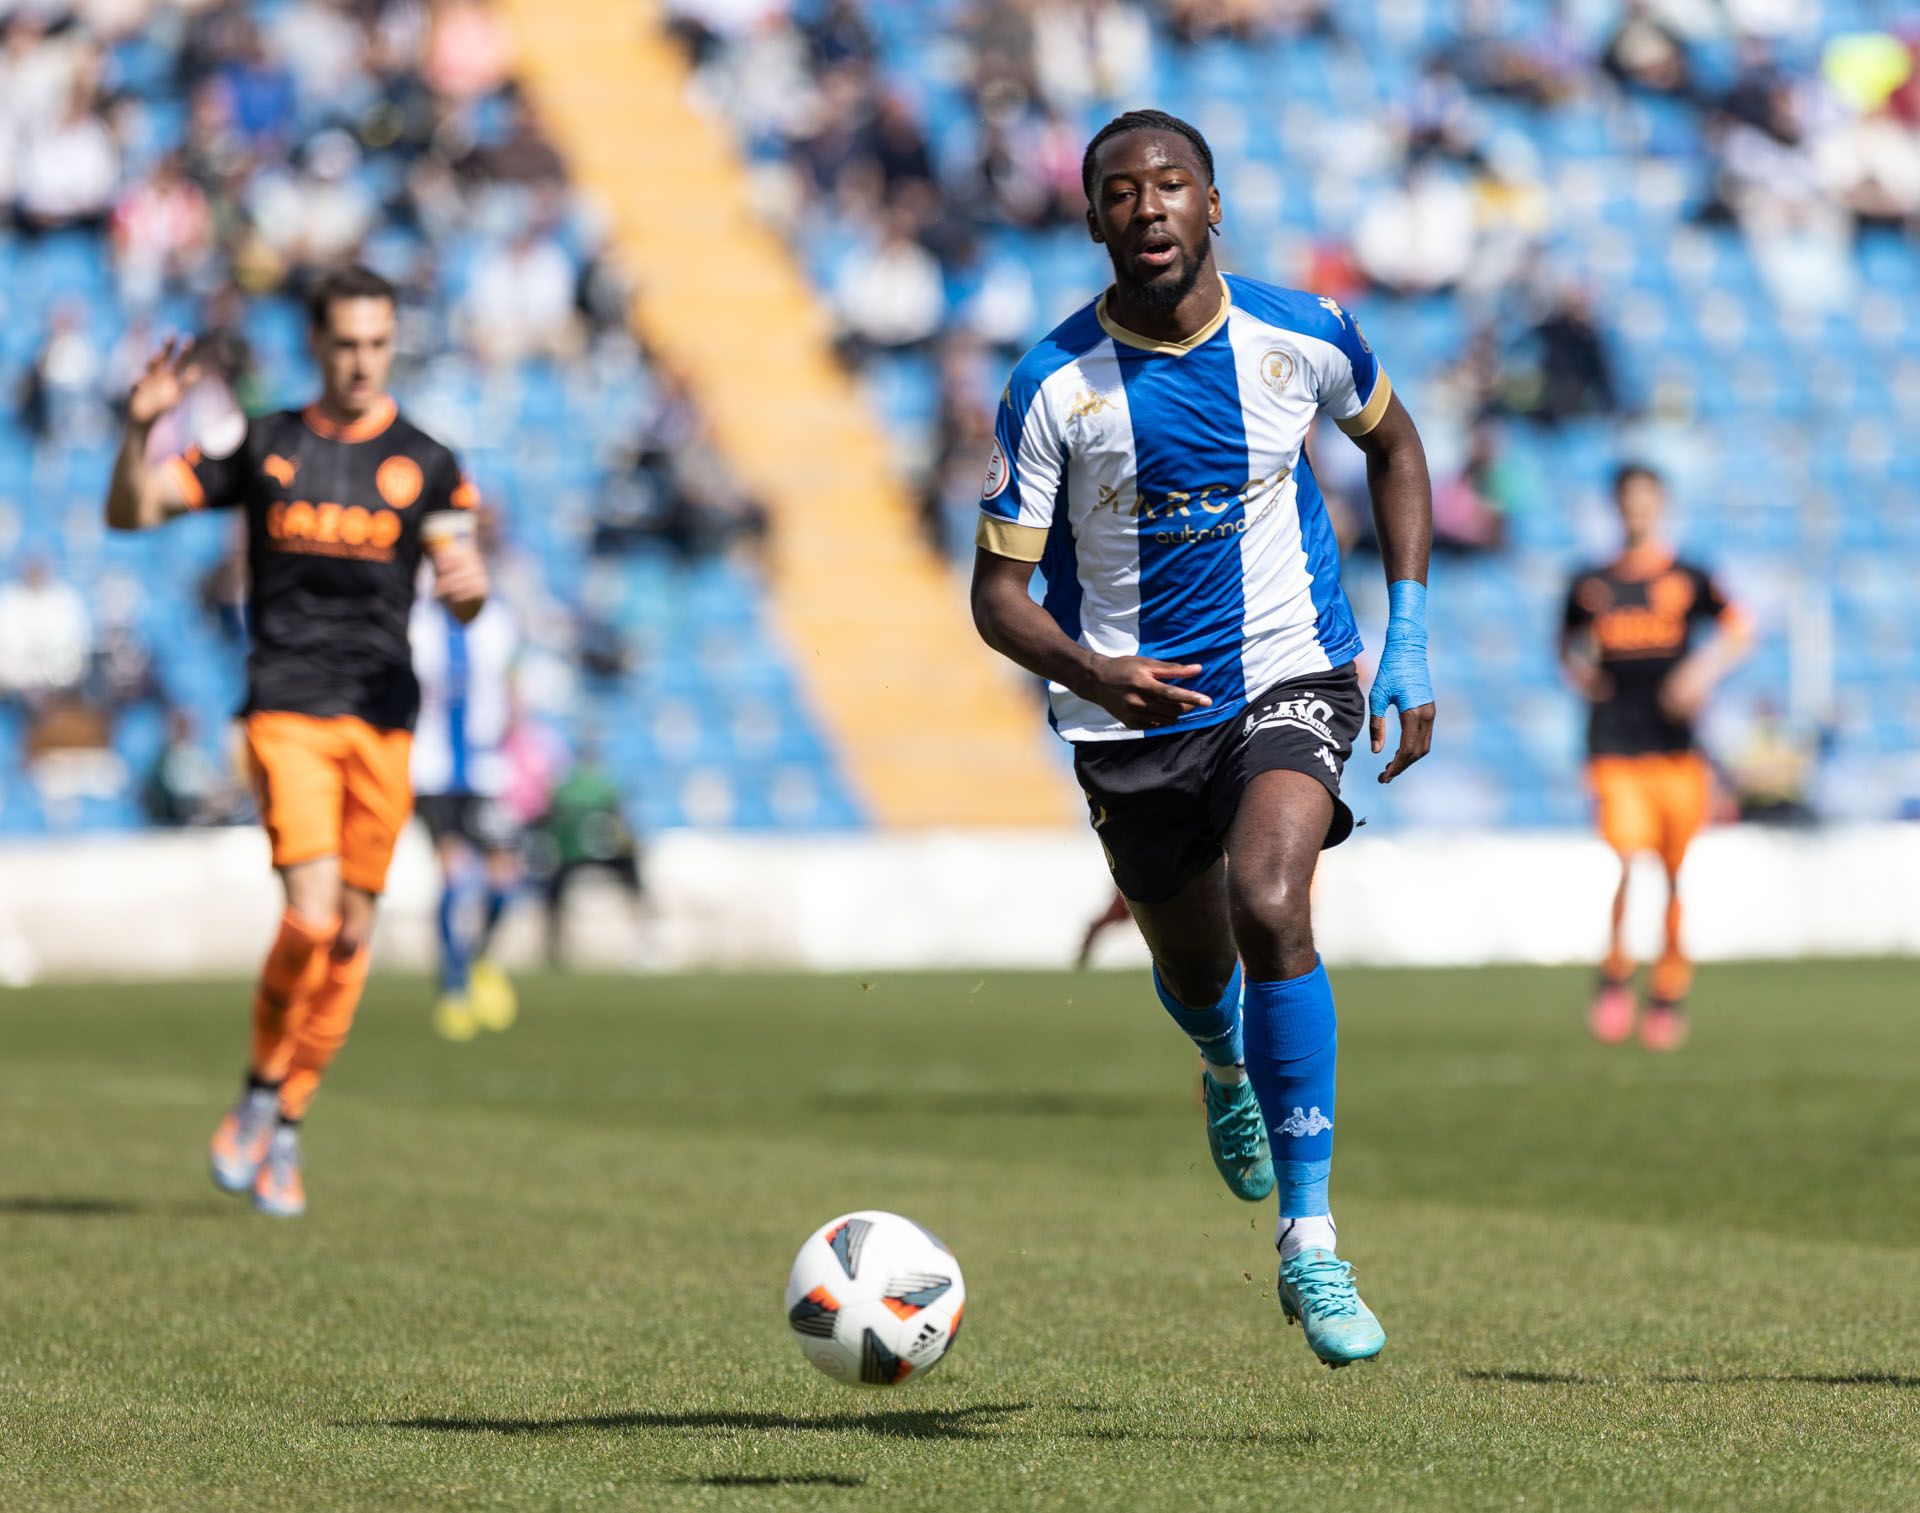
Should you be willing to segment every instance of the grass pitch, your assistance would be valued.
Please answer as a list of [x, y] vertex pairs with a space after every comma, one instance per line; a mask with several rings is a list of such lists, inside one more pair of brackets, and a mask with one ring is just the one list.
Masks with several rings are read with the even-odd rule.
[[[1383, 1360], [1335, 1374], [1316, 1366], [1272, 1299], [1271, 1207], [1231, 1200], [1207, 1163], [1189, 1056], [1138, 974], [529, 980], [519, 1029], [459, 1047], [432, 1038], [420, 981], [382, 978], [308, 1125], [309, 1218], [276, 1224], [211, 1189], [203, 1144], [236, 1082], [246, 994], [234, 984], [49, 988], [0, 995], [0, 1506], [762, 1509], [1618, 1507], [1911, 1508], [1920, 1504], [1920, 1012], [1913, 964], [1714, 967], [1701, 973], [1693, 1045], [1673, 1058], [1588, 1044], [1581, 1027], [1583, 972], [1336, 973], [1344, 1051], [1334, 1192], [1346, 1251], [1391, 1337]], [[889, 1395], [853, 1393], [813, 1373], [786, 1336], [779, 1293], [799, 1240], [834, 1212], [869, 1205], [908, 1212], [955, 1244], [971, 1291], [965, 1336], [938, 1373]]]

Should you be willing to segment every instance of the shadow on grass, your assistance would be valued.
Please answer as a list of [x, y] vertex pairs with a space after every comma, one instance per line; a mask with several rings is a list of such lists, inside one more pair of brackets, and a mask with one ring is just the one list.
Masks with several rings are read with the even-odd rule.
[[878, 1089], [856, 1094], [823, 1094], [810, 1100], [818, 1112], [856, 1114], [866, 1118], [882, 1113], [968, 1117], [1052, 1117], [1131, 1118], [1164, 1110], [1165, 1100], [1118, 1092], [1078, 1092], [1066, 1089], [1038, 1090], [984, 1090], [977, 1092], [894, 1093]]
[[797, 1473], [788, 1475], [772, 1474], [723, 1474], [675, 1479], [676, 1485], [727, 1488], [755, 1488], [813, 1486], [847, 1488], [858, 1488], [866, 1485], [866, 1478], [830, 1473]]
[[1714, 1374], [1690, 1373], [1658, 1374], [1646, 1377], [1596, 1378], [1577, 1374], [1522, 1370], [1463, 1369], [1459, 1374], [1464, 1380], [1539, 1385], [1599, 1386], [1636, 1381], [1681, 1385], [1796, 1384], [1844, 1387], [1869, 1387], [1880, 1386], [1920, 1390], [1920, 1375], [1875, 1371], [1848, 1373], [1736, 1373]]
[[864, 1431], [888, 1437], [913, 1440], [958, 1440], [991, 1438], [1004, 1416], [1027, 1411], [1028, 1403], [977, 1404], [958, 1408], [798, 1416], [742, 1411], [672, 1412], [641, 1411], [550, 1418], [422, 1416], [401, 1419], [339, 1422], [334, 1427], [357, 1428], [374, 1427], [448, 1433], [488, 1433], [508, 1435], [546, 1435], [581, 1430], [733, 1430]]
[[0, 1197], [0, 1216], [115, 1217], [135, 1216], [142, 1212], [141, 1206], [125, 1200], [74, 1196], [14, 1195]]

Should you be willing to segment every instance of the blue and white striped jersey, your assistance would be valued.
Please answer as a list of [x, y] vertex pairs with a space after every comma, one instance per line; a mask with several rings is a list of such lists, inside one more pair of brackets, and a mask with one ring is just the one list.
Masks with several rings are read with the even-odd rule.
[[1331, 299], [1230, 275], [1218, 317], [1181, 344], [1156, 342], [1123, 329], [1106, 316], [1104, 295], [1065, 320], [1020, 360], [1002, 397], [984, 491], [978, 543], [993, 553], [1039, 564], [1046, 583], [1044, 605], [1066, 634], [1104, 656], [1141, 655], [1204, 667], [1190, 683], [1214, 701], [1168, 727], [1136, 732], [1056, 683], [1050, 687], [1052, 722], [1071, 742], [1135, 738], [1226, 721], [1267, 688], [1285, 679], [1342, 665], [1362, 647], [1339, 577], [1339, 554], [1328, 512], [1302, 447], [1315, 416], [1323, 409], [1348, 435], [1365, 435], [1385, 414], [1392, 387], [1354, 321]]

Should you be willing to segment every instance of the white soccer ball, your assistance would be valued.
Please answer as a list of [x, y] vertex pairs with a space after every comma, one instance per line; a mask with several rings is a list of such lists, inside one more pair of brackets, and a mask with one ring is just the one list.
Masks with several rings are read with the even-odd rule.
[[785, 1295], [788, 1324], [806, 1360], [836, 1381], [855, 1386], [891, 1387], [926, 1373], [944, 1357], [958, 1334], [965, 1303], [965, 1285], [954, 1253], [932, 1233], [902, 1216], [880, 1211], [858, 1211], [831, 1220], [806, 1240], [792, 1264]]

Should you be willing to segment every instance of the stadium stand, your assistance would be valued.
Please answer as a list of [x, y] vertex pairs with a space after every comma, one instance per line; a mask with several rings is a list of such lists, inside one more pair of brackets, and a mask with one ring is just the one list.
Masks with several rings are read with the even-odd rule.
[[[1168, 3], [713, 4], [670, 4], [706, 107], [729, 122], [818, 286], [840, 312], [842, 343], [925, 500], [929, 531], [958, 556], [968, 551], [989, 409], [1011, 356], [1100, 287], [1104, 268], [1080, 221], [1079, 150], [1091, 130], [1116, 111], [1149, 102], [1195, 121], [1211, 138], [1226, 203], [1224, 266], [1337, 296], [1355, 307], [1428, 439], [1444, 548], [1434, 573], [1433, 669], [1445, 706], [1434, 754], [1415, 779], [1364, 799], [1375, 818], [1432, 825], [1562, 825], [1581, 819], [1579, 711], [1558, 683], [1551, 647], [1567, 571], [1611, 546], [1605, 480], [1620, 457], [1652, 459], [1674, 477], [1685, 537], [1759, 614], [1762, 646], [1723, 698], [1716, 746], [1737, 751], [1771, 703], [1821, 756], [1815, 806], [1829, 818], [1920, 812], [1920, 705], [1882, 690], [1912, 684], [1920, 608], [1898, 588], [1916, 569], [1920, 455], [1902, 440], [1920, 419], [1920, 267], [1913, 232], [1920, 206], [1920, 27], [1910, 10], [1855, 0], [1790, 7], [1411, 0], [1357, 7], [1293, 0], [1172, 0]], [[1384, 611], [1357, 478], [1331, 445], [1315, 455], [1349, 510], [1349, 592], [1377, 629]]]
[[[1621, 455], [1650, 457], [1674, 476], [1687, 539], [1757, 612], [1762, 646], [1723, 699], [1717, 745], [1735, 750], [1769, 704], [1820, 754], [1812, 806], [1829, 818], [1920, 813], [1920, 606], [1908, 590], [1920, 557], [1920, 254], [1920, 94], [1911, 19], [1869, 0], [1780, 7], [1403, 0], [1356, 7], [1292, 0], [1049, 3], [676, 0], [642, 8], [691, 71], [693, 103], [732, 130], [731, 190], [791, 245], [816, 298], [801, 334], [838, 342], [877, 421], [830, 422], [863, 475], [853, 520], [922, 506], [927, 541], [958, 555], [969, 538], [987, 413], [1010, 355], [1094, 291], [1102, 268], [1078, 221], [1080, 144], [1111, 112], [1148, 101], [1191, 118], [1212, 138], [1227, 205], [1226, 265], [1353, 304], [1427, 436], [1449, 548], [1435, 568], [1433, 673], [1447, 703], [1435, 754], [1414, 780], [1366, 798], [1372, 817], [1398, 824], [1555, 826], [1579, 821], [1577, 709], [1558, 684], [1549, 648], [1567, 570], [1607, 550], [1606, 474]], [[571, 740], [595, 739], [632, 793], [640, 826], [850, 827], [910, 818], [911, 789], [995, 798], [964, 749], [932, 781], [933, 742], [885, 770], [872, 722], [900, 719], [847, 674], [875, 621], [845, 631], [830, 682], [794, 662], [838, 602], [867, 596], [917, 625], [964, 618], [957, 587], [919, 566], [888, 515], [882, 553], [784, 559], [813, 474], [779, 467], [780, 443], [826, 413], [734, 377], [751, 406], [734, 413], [714, 379], [652, 362], [635, 342], [612, 244], [631, 254], [635, 216], [611, 200], [555, 85], [523, 95], [498, 15], [479, 1], [176, 7], [133, 1], [10, 11], [0, 68], [0, 393], [0, 625], [81, 637], [84, 675], [0, 657], [0, 834], [134, 826], [175, 705], [210, 742], [238, 697], [239, 669], [223, 523], [191, 519], [147, 540], [106, 539], [97, 520], [116, 396], [139, 349], [168, 329], [220, 331], [249, 406], [302, 398], [301, 274], [357, 246], [405, 290], [408, 407], [458, 448], [505, 522], [508, 581], [529, 632], [528, 706]], [[1320, 472], [1349, 513], [1351, 594], [1376, 628], [1384, 607], [1354, 478], [1327, 446]], [[980, 682], [955, 723], [1005, 745], [1026, 709]], [[1035, 814], [1060, 763], [1037, 720], [1018, 757]], [[552, 123], [598, 201], [565, 182]], [[515, 8], [540, 70], [539, 6]], [[679, 89], [666, 63], [629, 93]], [[955, 660], [928, 681], [974, 676]]]
[[176, 742], [199, 742], [200, 771], [224, 767], [217, 743], [242, 689], [228, 522], [189, 518], [147, 538], [108, 538], [98, 516], [113, 443], [113, 406], [145, 352], [167, 331], [210, 332], [207, 350], [251, 409], [307, 399], [300, 287], [309, 268], [358, 251], [403, 288], [403, 403], [458, 449], [505, 528], [503, 580], [530, 642], [521, 687], [530, 714], [573, 742], [591, 739], [628, 790], [641, 829], [678, 825], [827, 829], [860, 826], [866, 818], [768, 620], [756, 546], [755, 507], [627, 329], [628, 292], [603, 252], [602, 232], [510, 75], [508, 34], [486, 5], [336, 4], [327, 0], [195, 7], [135, 4], [10, 8], [0, 29], [0, 394], [0, 555], [0, 835], [115, 828], [198, 813], [192, 805], [142, 803]]

